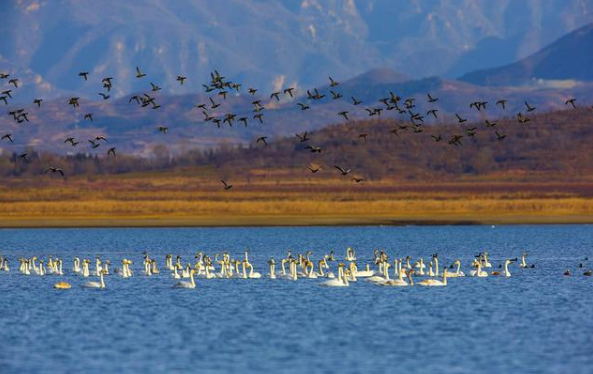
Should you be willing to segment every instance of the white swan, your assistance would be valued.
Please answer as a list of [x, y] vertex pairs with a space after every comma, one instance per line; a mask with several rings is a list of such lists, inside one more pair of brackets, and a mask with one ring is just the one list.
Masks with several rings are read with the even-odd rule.
[[492, 272], [492, 275], [496, 276], [511, 277], [511, 274], [508, 268], [508, 264], [509, 265], [514, 261], [506, 259], [504, 265], [504, 269], [502, 273], [497, 271]]
[[432, 287], [441, 286], [447, 286], [447, 270], [445, 267], [443, 274], [443, 279], [442, 281], [434, 279], [426, 279], [419, 282], [417, 284], [421, 286], [434, 286]]
[[491, 268], [492, 266], [488, 259], [489, 254], [488, 252], [484, 252], [482, 260], [483, 260], [483, 267], [487, 268]]
[[192, 289], [196, 288], [195, 280], [194, 279], [194, 275], [192, 271], [190, 271], [190, 277], [189, 275], [190, 281], [180, 281], [172, 287], [177, 288]]
[[357, 267], [355, 273], [355, 275], [356, 277], [361, 278], [366, 278], [375, 275], [375, 271], [370, 269], [370, 265], [368, 264], [367, 263], [366, 268], [364, 271], [359, 271]]
[[106, 288], [106, 286], [104, 282], [104, 273], [102, 272], [101, 271], [99, 275], [100, 279], [100, 282], [92, 281], [87, 282], [81, 287], [85, 288], [102, 289]]
[[345, 265], [343, 263], [339, 263], [341, 264], [338, 264], [338, 277], [333, 279], [328, 280], [320, 284], [321, 286], [334, 287], [344, 287], [349, 286], [348, 280], [344, 273], [344, 269]]
[[473, 264], [478, 268], [475, 270], [471, 270], [469, 273], [470, 276], [475, 277], [488, 277], [488, 273], [484, 271], [482, 271], [482, 265], [480, 261], [477, 261]]
[[346, 261], [351, 261], [349, 262], [356, 261], [356, 257], [355, 252], [352, 248], [348, 247], [346, 251]]
[[[397, 269], [398, 267], [398, 275], [397, 273], [398, 278], [393, 280], [388, 280], [379, 284], [386, 286], [409, 286], [409, 285], [403, 278], [404, 273], [405, 275], [405, 270], [401, 269], [401, 260], [398, 261], [400, 262], [395, 261], [394, 272], [396, 267]], [[422, 270], [422, 268], [419, 269]]]
[[456, 264], [456, 271], [448, 274], [449, 279], [450, 278], [463, 277], [466, 275], [460, 270], [461, 266], [461, 262], [458, 260], [457, 259], [454, 263], [455, 266]]

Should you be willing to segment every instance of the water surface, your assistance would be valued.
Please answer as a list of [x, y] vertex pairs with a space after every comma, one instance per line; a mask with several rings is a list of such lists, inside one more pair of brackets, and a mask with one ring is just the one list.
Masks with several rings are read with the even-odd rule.
[[[593, 362], [593, 278], [583, 277], [578, 265], [586, 255], [593, 260], [593, 226], [509, 226], [371, 227], [92, 229], [0, 229], [0, 253], [10, 259], [11, 273], [0, 272], [0, 373], [52, 372], [180, 372], [317, 372], [502, 373], [591, 373]], [[474, 254], [487, 249], [496, 268], [501, 260], [527, 252], [536, 269], [511, 268], [512, 278], [450, 278], [448, 288], [382, 287], [359, 281], [347, 288], [324, 288], [318, 280], [300, 279], [296, 282], [264, 279], [198, 280], [195, 290], [179, 290], [170, 288], [175, 282], [163, 266], [165, 253], [180, 254], [187, 263], [198, 250], [212, 254], [226, 250], [239, 259], [246, 247], [257, 272], [266, 273], [268, 257], [282, 258], [290, 248], [296, 253], [312, 249], [314, 259], [334, 248], [341, 258], [347, 246], [355, 247], [360, 263], [370, 260], [374, 248], [384, 248], [390, 256], [427, 257], [437, 251], [441, 262], [448, 264], [458, 257], [467, 273]], [[90, 290], [79, 287], [86, 279], [70, 274], [71, 260], [74, 256], [93, 258], [97, 255], [117, 263], [125, 256], [134, 260], [135, 275], [127, 280], [114, 275], [106, 278], [107, 290]], [[63, 258], [68, 272], [64, 277], [20, 276], [16, 259], [35, 255], [46, 258], [51, 254]], [[150, 277], [141, 276], [141, 258], [144, 250], [159, 261], [161, 275]], [[54, 291], [51, 286], [60, 279], [74, 284], [70, 291]], [[561, 276], [568, 267], [576, 276]]]

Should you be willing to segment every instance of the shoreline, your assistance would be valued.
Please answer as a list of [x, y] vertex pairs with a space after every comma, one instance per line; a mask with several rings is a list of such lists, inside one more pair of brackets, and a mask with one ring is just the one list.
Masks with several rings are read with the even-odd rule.
[[443, 226], [508, 225], [549, 225], [572, 224], [593, 224], [593, 215], [540, 215], [536, 216], [526, 215], [489, 215], [477, 217], [449, 215], [435, 216], [422, 215], [416, 216], [329, 216], [325, 215], [312, 217], [284, 215], [280, 216], [211, 216], [189, 217], [50, 217], [0, 218], [0, 229], [21, 228], [157, 228], [184, 227], [264, 227], [343, 226]]

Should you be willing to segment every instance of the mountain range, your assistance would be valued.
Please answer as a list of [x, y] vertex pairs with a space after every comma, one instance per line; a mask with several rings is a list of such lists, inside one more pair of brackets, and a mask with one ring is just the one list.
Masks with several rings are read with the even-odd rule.
[[[63, 153], [89, 151], [87, 140], [103, 134], [120, 151], [150, 156], [156, 147], [164, 145], [175, 154], [191, 148], [211, 148], [226, 144], [247, 144], [264, 135], [272, 140], [346, 121], [338, 113], [347, 110], [350, 121], [368, 118], [365, 109], [383, 107], [379, 100], [395, 93], [403, 98], [414, 98], [417, 104], [413, 111], [425, 117], [426, 125], [456, 122], [455, 113], [470, 120], [510, 117], [526, 109], [525, 100], [542, 111], [566, 108], [565, 101], [576, 96], [578, 105], [592, 104], [593, 84], [589, 68], [593, 53], [593, 25], [587, 25], [555, 40], [557, 34], [589, 20], [590, 1], [500, 1], [496, 7], [489, 1], [339, 1], [280, 2], [276, 0], [208, 2], [168, 2], [156, 0], [105, 3], [63, 0], [49, 2], [21, 1], [0, 3], [0, 12], [7, 22], [0, 23], [0, 31], [9, 36], [0, 43], [0, 70], [20, 79], [22, 86], [14, 88], [6, 80], [0, 81], [1, 90], [12, 89], [14, 100], [8, 100], [8, 111], [24, 107], [29, 114], [29, 122], [17, 124], [11, 116], [0, 116], [0, 130], [13, 135], [14, 143], [0, 142], [0, 152], [10, 152], [33, 147]], [[212, 68], [217, 68], [229, 79], [244, 84], [241, 92], [230, 92], [227, 99], [202, 90]], [[465, 40], [471, 37], [475, 44], [457, 56], [470, 64], [462, 68], [449, 64], [438, 49], [443, 40]], [[211, 96], [221, 105], [207, 114], [219, 117], [232, 113], [249, 118], [249, 124], [217, 127], [206, 121], [197, 104], [208, 104]], [[446, 75], [467, 70], [483, 55], [492, 55], [489, 63], [522, 57], [517, 63], [465, 73], [458, 81]], [[487, 28], [496, 24], [503, 28], [508, 35], [497, 42], [474, 42]], [[419, 52], [412, 39], [431, 57], [421, 61], [407, 55], [405, 66], [386, 56]], [[129, 97], [146, 93], [155, 97], [161, 108], [140, 107]], [[100, 100], [102, 77], [114, 76], [114, 87], [109, 100]], [[457, 25], [454, 31], [436, 28], [426, 33], [426, 18]], [[258, 99], [266, 106], [263, 124], [253, 118], [252, 101]], [[283, 94], [279, 102], [269, 97], [270, 91], [295, 86], [295, 98]], [[419, 77], [418, 71], [431, 72], [423, 63], [439, 64], [441, 76]], [[312, 102], [306, 98], [306, 90], [316, 87], [327, 97]], [[470, 101], [489, 101], [488, 109], [478, 112], [468, 107]], [[384, 110], [381, 116], [406, 120], [410, 115]], [[512, 44], [523, 45], [512, 53], [498, 54], [502, 45]], [[540, 30], [537, 26], [554, 15], [562, 20]], [[74, 135], [82, 144], [75, 149], [62, 141]], [[68, 106], [70, 96], [81, 96], [79, 108]], [[316, 25], [307, 42], [303, 24]], [[177, 74], [187, 74], [188, 80], [183, 86], [174, 80]], [[135, 66], [141, 66], [147, 77], [135, 79]], [[494, 103], [503, 97], [509, 101], [505, 111]], [[34, 96], [45, 99], [40, 108], [30, 103]], [[551, 44], [533, 52], [533, 47], [550, 38]], [[328, 74], [341, 82], [337, 87], [329, 87]], [[245, 91], [252, 85], [261, 89], [254, 97]], [[163, 90], [151, 93], [149, 82], [162, 86]], [[88, 82], [78, 76], [79, 70], [90, 72]], [[428, 109], [438, 109], [438, 119], [426, 115]], [[301, 111], [295, 103], [308, 103], [312, 109]], [[390, 39], [394, 30], [408, 30], [399, 34], [396, 42]], [[342, 94], [342, 98], [332, 101], [330, 89]], [[427, 103], [427, 93], [439, 98], [437, 102]], [[31, 25], [30, 33], [22, 32], [21, 24]], [[93, 122], [83, 119], [86, 113], [93, 113]], [[352, 97], [364, 102], [353, 107]], [[157, 130], [162, 126], [169, 129], [166, 135]], [[92, 152], [106, 153], [106, 145]], [[484, 30], [469, 27], [475, 23], [483, 26]], [[311, 43], [310, 37], [319, 37], [318, 44]], [[399, 45], [410, 38], [406, 48]], [[479, 61], [479, 67], [489, 66]]]
[[[230, 79], [268, 91], [283, 85], [306, 87], [322, 85], [329, 75], [345, 78], [359, 75], [378, 66], [389, 68], [415, 79], [432, 76], [454, 78], [475, 70], [499, 66], [527, 57], [563, 35], [593, 21], [593, 0], [296, 0], [292, 1], [270, 0], [179, 1], [157, 0], [95, 1], [87, 0], [10, 0], [0, 2], [0, 70], [20, 76], [24, 85], [20, 95], [23, 101], [30, 101], [34, 97], [52, 98], [76, 94], [96, 98], [102, 76], [112, 75], [117, 82], [114, 96], [120, 97], [146, 88], [132, 78], [136, 66], [140, 66], [167, 94], [185, 94], [197, 92], [210, 71], [216, 68], [226, 73]], [[176, 85], [174, 79], [178, 73], [190, 77], [183, 87]], [[87, 85], [76, 74], [88, 70], [91, 74]]]

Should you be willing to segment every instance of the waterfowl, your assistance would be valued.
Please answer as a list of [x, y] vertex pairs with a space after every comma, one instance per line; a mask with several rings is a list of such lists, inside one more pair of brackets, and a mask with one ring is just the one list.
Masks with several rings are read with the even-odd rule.
[[102, 289], [106, 288], [106, 286], [104, 282], [104, 276], [103, 272], [100, 272], [99, 276], [100, 278], [100, 282], [93, 281], [87, 282], [81, 287], [85, 288]]
[[351, 261], [349, 262], [356, 261], [356, 257], [355, 252], [352, 248], [348, 247], [346, 251], [346, 261]]
[[321, 283], [320, 285], [322, 286], [333, 287], [345, 287], [349, 286], [348, 280], [344, 273], [344, 267], [345, 267], [344, 263], [340, 263], [339, 265], [338, 263], [338, 277]]
[[[405, 270], [398, 269], [398, 278], [393, 280], [388, 280], [379, 284], [387, 286], [409, 286], [410, 284], [403, 279], [403, 274], [404, 276], [406, 274]], [[401, 259], [399, 262], [399, 266], [401, 266]]]
[[448, 274], [448, 277], [452, 278], [457, 277], [463, 277], [466, 275], [460, 270], [461, 268], [461, 262], [458, 260], [457, 259], [454, 263], [455, 266], [456, 264], [456, 271]]
[[590, 270], [586, 270], [583, 274], [585, 276], [591, 276], [593, 275], [593, 271], [589, 269]]
[[488, 273], [483, 271], [482, 270], [482, 265], [480, 261], [474, 261], [474, 266], [478, 269], [474, 270], [471, 270], [469, 274], [473, 277], [488, 277]]
[[174, 285], [173, 288], [179, 288], [190, 289], [194, 289], [196, 286], [193, 273], [190, 269], [189, 274], [190, 281], [181, 281]]
[[444, 268], [443, 275], [443, 279], [442, 281], [434, 279], [427, 279], [422, 281], [416, 284], [423, 286], [447, 286], [447, 270], [448, 269]]
[[492, 274], [494, 276], [498, 276], [511, 277], [511, 274], [507, 266], [513, 262], [513, 260], [510, 260], [506, 259], [504, 265], [504, 269], [502, 273], [497, 271], [493, 271]]
[[73, 286], [67, 282], [62, 281], [57, 283], [54, 286], [55, 289], [69, 289]]

